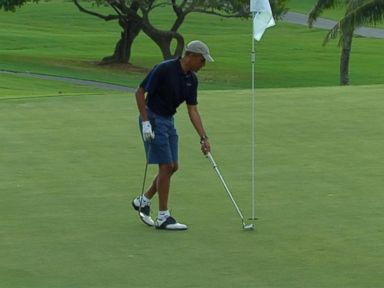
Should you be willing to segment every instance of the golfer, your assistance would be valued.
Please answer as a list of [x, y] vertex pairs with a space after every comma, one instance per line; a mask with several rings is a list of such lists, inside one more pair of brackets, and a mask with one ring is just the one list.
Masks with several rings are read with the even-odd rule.
[[[206, 63], [214, 61], [210, 54], [208, 46], [201, 41], [195, 40], [187, 45], [182, 58], [168, 60], [154, 66], [139, 86], [135, 94], [138, 108], [140, 115], [139, 120], [141, 133], [144, 143], [148, 164], [158, 164], [158, 172], [151, 185], [147, 191], [133, 200], [132, 204], [135, 210], [140, 210], [142, 215], [141, 219], [149, 226], [154, 226], [158, 229], [177, 230], [187, 230], [187, 225], [177, 222], [170, 214], [168, 202], [171, 178], [178, 168], [178, 135], [174, 125], [174, 116], [179, 105], [186, 101], [189, 117], [200, 138], [201, 150], [206, 155], [210, 150], [210, 145], [197, 108], [197, 94], [198, 80], [196, 74]], [[159, 203], [159, 210], [155, 222], [150, 216], [150, 201], [156, 193], [158, 193]]]

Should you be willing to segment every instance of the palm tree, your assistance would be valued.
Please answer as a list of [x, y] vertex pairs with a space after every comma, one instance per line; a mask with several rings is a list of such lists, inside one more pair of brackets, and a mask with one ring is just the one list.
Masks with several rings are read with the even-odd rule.
[[375, 25], [379, 22], [382, 22], [384, 19], [384, 0], [366, 0], [363, 4], [358, 7], [345, 16], [331, 29], [329, 33], [331, 38], [335, 38], [340, 30], [340, 26], [343, 25], [347, 21], [351, 21], [352, 18], [356, 27], [367, 25]]
[[340, 85], [349, 85], [349, 62], [352, 44], [354, 30], [358, 27], [364, 24], [374, 24], [378, 21], [382, 21], [384, 14], [384, 0], [318, 0], [314, 7], [311, 11], [308, 18], [308, 22], [311, 28], [313, 23], [325, 9], [331, 9], [337, 6], [345, 6], [346, 10], [345, 15], [328, 33], [325, 38], [323, 44], [324, 45], [331, 39], [336, 38], [340, 33], [339, 44], [341, 47], [340, 70]]

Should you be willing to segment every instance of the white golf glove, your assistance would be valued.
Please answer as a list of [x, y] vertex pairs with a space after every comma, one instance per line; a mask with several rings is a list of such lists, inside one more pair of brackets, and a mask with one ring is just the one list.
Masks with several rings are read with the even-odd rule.
[[155, 135], [152, 129], [152, 127], [150, 123], [150, 121], [143, 121], [142, 124], [142, 130], [143, 140], [146, 141], [151, 140], [155, 138]]

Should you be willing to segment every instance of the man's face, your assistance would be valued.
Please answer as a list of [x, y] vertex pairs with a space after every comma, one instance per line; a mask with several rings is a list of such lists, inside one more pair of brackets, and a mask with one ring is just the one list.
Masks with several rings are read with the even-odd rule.
[[200, 54], [193, 54], [192, 57], [192, 68], [191, 70], [195, 72], [197, 72], [205, 66], [205, 58]]

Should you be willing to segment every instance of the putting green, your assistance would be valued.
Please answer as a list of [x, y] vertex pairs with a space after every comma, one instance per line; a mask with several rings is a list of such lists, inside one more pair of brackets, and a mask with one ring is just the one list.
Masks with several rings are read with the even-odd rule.
[[[254, 231], [243, 231], [238, 217], [208, 161], [201, 155], [198, 138], [183, 108], [176, 114], [180, 137], [180, 171], [174, 176], [170, 202], [173, 215], [190, 226], [188, 231], [176, 233], [151, 229], [142, 224], [130, 207], [130, 200], [139, 193], [144, 169], [144, 155], [137, 128], [137, 111], [132, 95], [60, 84], [62, 91], [69, 91], [65, 96], [28, 98], [28, 88], [24, 92], [16, 91], [3, 80], [0, 90], [2, 97], [5, 91], [14, 98], [0, 100], [0, 131], [1, 139], [0, 162], [0, 278], [2, 287], [82, 287], [243, 287], [378, 287], [382, 286], [383, 248], [383, 178], [383, 86], [257, 90], [256, 213], [259, 218]], [[213, 154], [244, 215], [250, 216], [250, 90], [235, 91], [205, 91], [200, 93], [199, 107], [211, 140]], [[32, 95], [51, 95], [56, 90], [49, 81]], [[18, 79], [20, 87], [33, 87], [33, 83]], [[149, 174], [152, 178], [157, 170], [151, 166]], [[84, 95], [71, 95], [78, 88]], [[155, 198], [152, 210], [157, 211]]]

